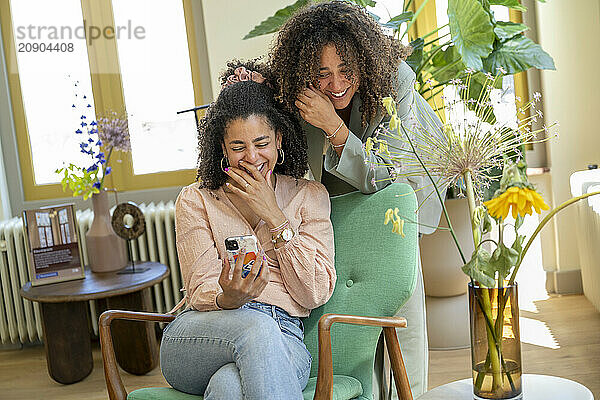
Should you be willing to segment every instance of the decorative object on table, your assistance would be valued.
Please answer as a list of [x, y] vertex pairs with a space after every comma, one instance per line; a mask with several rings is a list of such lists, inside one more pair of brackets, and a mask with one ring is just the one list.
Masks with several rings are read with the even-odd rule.
[[131, 261], [131, 267], [127, 267], [118, 274], [139, 273], [146, 271], [148, 268], [135, 268], [135, 261], [133, 255], [133, 250], [132, 241], [136, 239], [145, 232], [145, 219], [142, 211], [135, 203], [131, 202], [118, 204], [113, 213], [111, 223], [112, 227], [116, 234], [125, 240], [128, 241]]
[[[105, 189], [105, 179], [112, 171], [110, 164], [113, 151], [127, 152], [131, 150], [127, 120], [126, 116], [110, 111], [96, 121], [92, 112], [93, 108], [86, 95], [77, 93], [75, 102], [72, 106], [74, 112], [78, 113], [80, 122], [74, 134], [81, 135], [80, 152], [90, 156], [89, 166], [79, 166], [72, 163], [65, 167], [57, 169], [55, 173], [63, 175], [61, 182], [64, 192], [68, 187], [72, 192], [74, 197], [82, 195], [85, 201], [92, 196], [92, 203], [94, 211], [94, 218], [90, 230], [86, 233], [88, 254], [88, 261], [93, 272], [108, 272], [118, 270], [126, 266], [127, 260], [126, 246], [115, 234], [110, 226], [110, 216], [107, 195]], [[78, 88], [78, 81], [73, 85]], [[104, 156], [107, 149], [108, 156]]]
[[[416, 119], [408, 127], [399, 122], [394, 99], [386, 98], [383, 103], [391, 117], [387, 128], [383, 128], [377, 138], [369, 140], [365, 145], [369, 151], [379, 144], [379, 152], [388, 154], [393, 163], [384, 167], [394, 168], [397, 176], [427, 175], [441, 204], [448, 227], [464, 265], [462, 269], [469, 277], [473, 382], [474, 397], [478, 399], [522, 399], [520, 348], [518, 326], [518, 307], [515, 278], [525, 254], [541, 229], [559, 211], [578, 200], [600, 193], [594, 192], [570, 199], [553, 210], [543, 219], [524, 246], [525, 237], [518, 232], [526, 215], [549, 208], [527, 179], [525, 162], [520, 159], [520, 149], [523, 145], [535, 142], [538, 131], [530, 131], [531, 122], [543, 115], [535, 109], [535, 103], [541, 99], [537, 92], [532, 100], [516, 111], [521, 115], [530, 110], [530, 116], [518, 121], [515, 115], [502, 119], [496, 108], [501, 105], [501, 93], [495, 87], [501, 73], [505, 72], [500, 69], [497, 76], [488, 75], [476, 101], [470, 97], [472, 71], [467, 71], [466, 83], [456, 79], [451, 82], [456, 92], [455, 98], [447, 97], [445, 107], [449, 120], [439, 128], [432, 123], [425, 127]], [[469, 218], [475, 250], [468, 261], [459, 244], [440, 194], [440, 187], [454, 186], [468, 198]], [[390, 209], [385, 216], [385, 224], [392, 223], [394, 232], [401, 234], [405, 220], [414, 222], [415, 217], [399, 215], [397, 211]], [[493, 180], [498, 180], [491, 171], [503, 166], [499, 186], [488, 201], [483, 201], [483, 193]], [[509, 226], [513, 228], [515, 238], [510, 247], [506, 245], [505, 230]], [[492, 218], [497, 224], [498, 240], [483, 237], [492, 231]], [[483, 247], [484, 242], [495, 246], [491, 254]], [[511, 211], [514, 223], [505, 220]], [[547, 133], [555, 124], [542, 129]]]
[[82, 263], [82, 252], [78, 239], [79, 235], [78, 226], [76, 222], [73, 204], [64, 204], [23, 211], [23, 226], [26, 237], [25, 244], [31, 285], [35, 286], [77, 279], [83, 279], [85, 275]]
[[110, 272], [122, 269], [127, 266], [127, 251], [125, 243], [116, 235], [111, 226], [108, 194], [108, 190], [104, 189], [97, 193], [92, 194], [92, 202], [94, 214], [94, 218], [90, 227], [86, 234], [86, 239], [88, 255], [88, 262], [92, 271], [98, 273]]

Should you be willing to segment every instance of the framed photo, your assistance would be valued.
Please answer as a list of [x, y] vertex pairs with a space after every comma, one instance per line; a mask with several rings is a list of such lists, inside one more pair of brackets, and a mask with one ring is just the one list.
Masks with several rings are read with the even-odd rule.
[[26, 240], [25, 240], [28, 264], [32, 286], [85, 278], [85, 272], [82, 264], [83, 256], [81, 247], [78, 239], [79, 235], [73, 204], [65, 204], [53, 206], [23, 211], [23, 223]]

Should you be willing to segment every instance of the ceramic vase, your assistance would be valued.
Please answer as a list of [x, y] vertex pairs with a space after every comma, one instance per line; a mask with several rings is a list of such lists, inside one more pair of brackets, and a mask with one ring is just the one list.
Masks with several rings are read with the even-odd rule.
[[117, 236], [112, 229], [108, 195], [106, 191], [102, 190], [92, 196], [92, 204], [94, 216], [91, 226], [86, 235], [88, 262], [91, 271], [95, 273], [102, 273], [115, 271], [124, 268], [127, 264], [127, 250], [125, 240]]
[[495, 288], [485, 288], [469, 283], [469, 303], [472, 365], [474, 399], [480, 399], [513, 400], [522, 399], [522, 389], [521, 380], [522, 370], [519, 323], [518, 293], [516, 284], [505, 287]]

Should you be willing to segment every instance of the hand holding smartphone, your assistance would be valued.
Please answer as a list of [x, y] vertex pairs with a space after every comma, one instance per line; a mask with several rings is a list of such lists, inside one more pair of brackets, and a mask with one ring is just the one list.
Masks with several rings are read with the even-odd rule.
[[[250, 272], [253, 266], [257, 262], [258, 252], [258, 246], [256, 237], [253, 235], [244, 235], [240, 236], [236, 236], [225, 238], [225, 246], [227, 253], [229, 263], [233, 266], [240, 255], [242, 249], [245, 249], [245, 254], [242, 267], [242, 278], [245, 278]], [[257, 274], [260, 274], [262, 267], [262, 263], [261, 266]]]

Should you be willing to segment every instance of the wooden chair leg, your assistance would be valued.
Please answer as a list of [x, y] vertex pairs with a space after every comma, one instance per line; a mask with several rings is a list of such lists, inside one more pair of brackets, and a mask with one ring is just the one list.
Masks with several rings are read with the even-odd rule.
[[388, 348], [386, 344], [385, 336], [382, 334], [380, 342], [382, 354], [382, 375], [380, 397], [383, 400], [391, 400], [392, 396], [392, 392], [391, 385], [392, 385], [391, 378], [392, 380], [391, 363]]
[[395, 328], [389, 327], [383, 327], [385, 340], [388, 350], [397, 391], [398, 393], [399, 400], [413, 400], [412, 394], [404, 362], [402, 356]]

